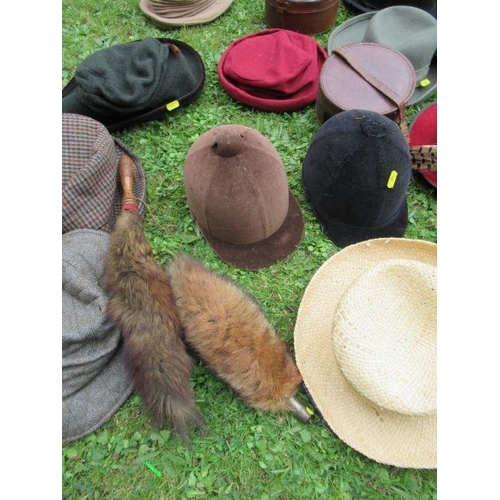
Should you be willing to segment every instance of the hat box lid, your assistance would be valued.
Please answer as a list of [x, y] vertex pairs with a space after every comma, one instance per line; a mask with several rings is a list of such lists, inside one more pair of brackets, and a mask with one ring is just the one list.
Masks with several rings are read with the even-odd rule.
[[304, 34], [311, 35], [321, 33], [327, 30], [335, 24], [337, 16], [338, 7], [340, 0], [266, 0], [265, 5], [265, 20], [267, 25], [271, 28], [280, 28], [298, 32]]
[[388, 95], [396, 96], [402, 102], [407, 103], [414, 91], [416, 79], [415, 71], [410, 61], [400, 52], [386, 45], [375, 43], [354, 43], [341, 48], [343, 54], [348, 57], [352, 64], [350, 65], [334, 51], [327, 59], [323, 65], [321, 70], [316, 103], [316, 113], [320, 123], [324, 123], [328, 118], [339, 112], [354, 109], [364, 109], [380, 113], [395, 121], [398, 116], [398, 105]]

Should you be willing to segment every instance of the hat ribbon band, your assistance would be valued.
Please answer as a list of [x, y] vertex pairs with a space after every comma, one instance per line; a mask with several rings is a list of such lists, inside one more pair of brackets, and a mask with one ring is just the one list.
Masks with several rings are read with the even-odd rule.
[[333, 53], [337, 54], [345, 62], [368, 83], [378, 91], [384, 95], [397, 106], [399, 113], [399, 126], [406, 140], [409, 141], [408, 126], [406, 118], [406, 104], [402, 98], [374, 76], [355, 64], [347, 55], [341, 48], [333, 49]]

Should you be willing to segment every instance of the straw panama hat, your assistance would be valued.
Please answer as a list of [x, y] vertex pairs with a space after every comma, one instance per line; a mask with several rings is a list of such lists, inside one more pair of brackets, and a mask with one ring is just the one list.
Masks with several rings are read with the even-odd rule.
[[437, 244], [420, 240], [393, 238], [378, 238], [350, 245], [328, 259], [316, 272], [306, 289], [299, 308], [294, 334], [296, 360], [307, 391], [316, 408], [332, 432], [354, 449], [377, 462], [400, 467], [430, 469], [437, 467], [436, 345]]

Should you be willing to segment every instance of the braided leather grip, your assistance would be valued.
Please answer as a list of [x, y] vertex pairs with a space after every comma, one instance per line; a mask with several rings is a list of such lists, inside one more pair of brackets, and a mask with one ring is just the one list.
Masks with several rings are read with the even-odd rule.
[[134, 180], [133, 176], [134, 172], [134, 162], [125, 154], [120, 157], [119, 164], [119, 174], [121, 185], [123, 190], [122, 203], [122, 211], [137, 211], [137, 201], [133, 193], [133, 184]]

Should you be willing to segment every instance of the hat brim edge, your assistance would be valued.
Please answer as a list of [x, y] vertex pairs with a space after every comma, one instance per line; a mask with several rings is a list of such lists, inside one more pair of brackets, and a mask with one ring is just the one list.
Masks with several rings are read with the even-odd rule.
[[437, 266], [437, 244], [428, 241], [396, 238], [377, 238], [350, 246], [329, 258], [316, 272], [307, 286], [301, 301], [294, 330], [294, 348], [297, 365], [302, 376], [305, 389], [318, 413], [332, 433], [358, 452], [378, 462], [404, 468], [432, 469], [437, 467], [437, 447], [436, 443], [437, 419], [435, 415], [417, 418], [400, 416], [373, 407], [361, 398], [349, 385], [337, 364], [331, 338], [333, 320], [336, 306], [349, 285], [365, 271], [377, 263], [389, 258], [407, 258], [420, 261], [433, 266]]
[[[216, 254], [224, 261], [238, 268], [246, 270], [255, 271], [269, 266], [280, 260], [284, 259], [294, 252], [302, 239], [304, 231], [304, 218], [299, 203], [289, 188], [289, 209], [286, 217], [283, 223], [277, 231], [267, 238], [256, 243], [239, 245], [223, 242], [215, 238], [204, 228], [199, 225], [197, 225], [207, 241]], [[286, 234], [286, 245], [277, 245], [278, 241], [283, 239]]]
[[341, 248], [367, 240], [379, 238], [387, 238], [402, 237], [406, 230], [408, 223], [408, 211], [407, 200], [405, 196], [404, 202], [401, 205], [396, 215], [387, 223], [382, 226], [374, 228], [365, 228], [353, 226], [348, 226], [340, 222], [330, 219], [328, 224], [321, 222], [312, 203], [310, 203], [312, 209], [318, 222], [329, 239], [336, 245]]
[[[109, 405], [105, 412], [100, 414], [95, 418], [87, 420], [82, 429], [82, 420], [79, 418], [76, 426], [71, 426], [63, 432], [62, 442], [66, 443], [74, 441], [86, 436], [97, 430], [113, 416], [130, 396], [134, 389], [132, 380], [129, 375], [125, 365], [123, 347], [123, 343], [115, 353], [112, 359], [99, 374], [99, 377], [95, 378], [78, 392], [62, 400], [63, 413], [65, 409], [72, 414], [72, 406], [76, 398], [80, 398], [88, 403], [88, 407], [92, 406], [92, 394], [97, 384], [97, 379], [116, 382], [112, 388], [107, 387], [110, 396], [105, 398]], [[99, 398], [99, 403], [102, 403], [103, 398]]]

